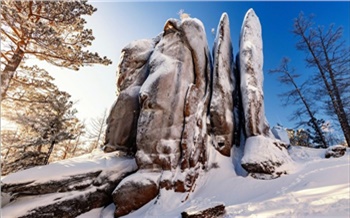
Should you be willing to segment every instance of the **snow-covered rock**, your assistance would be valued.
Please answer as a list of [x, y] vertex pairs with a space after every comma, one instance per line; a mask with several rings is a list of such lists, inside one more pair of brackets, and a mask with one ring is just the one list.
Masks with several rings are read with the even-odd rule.
[[141, 110], [138, 124], [136, 160], [141, 169], [175, 170], [180, 165], [182, 170], [193, 167], [200, 161], [204, 159], [206, 141], [206, 120], [209, 97], [210, 60], [205, 31], [200, 21], [196, 19], [188, 18], [181, 21], [169, 19], [164, 26], [164, 33], [150, 58], [150, 74], [140, 90]]
[[217, 28], [217, 33], [213, 50], [213, 87], [210, 105], [210, 119], [214, 144], [218, 151], [226, 156], [230, 156], [231, 147], [234, 142], [234, 106], [233, 97], [235, 86], [235, 81], [233, 73], [234, 69], [233, 50], [231, 40], [229, 21], [228, 15], [225, 12], [221, 17], [219, 24]]
[[261, 135], [269, 136], [269, 126], [266, 121], [264, 109], [263, 80], [263, 54], [262, 33], [259, 19], [253, 9], [249, 9], [245, 16], [241, 29], [240, 38], [239, 62], [240, 72], [240, 86], [242, 98], [242, 103], [244, 111], [245, 125], [245, 130], [247, 137]]
[[331, 146], [328, 148], [327, 149], [325, 153], [325, 158], [329, 158], [331, 157], [338, 158], [342, 156], [346, 153], [346, 147], [341, 145], [334, 145], [336, 146]]
[[9, 175], [1, 179], [2, 209], [2, 217], [73, 217], [86, 212], [92, 209], [108, 205], [112, 202], [111, 195], [114, 189], [123, 178], [137, 169], [136, 161], [132, 158], [118, 157], [116, 152], [108, 154], [85, 155], [81, 157], [66, 160], [39, 167], [32, 168]]
[[148, 60], [153, 51], [153, 50], [159, 39], [155, 38], [156, 39], [138, 40], [129, 44], [122, 50], [120, 64], [119, 63], [117, 74], [119, 78], [117, 84], [119, 95], [113, 107], [107, 120], [107, 126], [104, 150], [108, 152], [117, 150], [132, 153], [136, 152], [136, 141], [137, 123], [140, 111], [139, 97], [139, 93], [141, 86], [148, 76], [149, 71], [148, 66]]
[[282, 174], [285, 174], [293, 169], [293, 162], [289, 155], [285, 145], [281, 141], [269, 138], [261, 135], [262, 136], [256, 136], [248, 137], [246, 141], [245, 146], [244, 155], [242, 159], [242, 167], [252, 175], [253, 177], [263, 179], [274, 178], [278, 177]]
[[253, 9], [249, 9], [244, 18], [241, 30], [240, 38], [239, 65], [240, 75], [242, 104], [244, 112], [245, 132], [247, 137], [244, 150], [244, 155], [241, 162], [243, 168], [256, 178], [274, 178], [288, 172], [285, 166], [292, 162], [289, 156], [284, 142], [274, 139], [265, 116], [264, 107], [263, 84], [263, 51], [261, 26], [258, 18]]
[[[191, 189], [198, 175], [198, 170], [205, 168], [206, 158], [206, 147], [208, 143], [207, 119], [210, 95], [211, 61], [204, 28], [201, 22], [194, 18], [187, 18], [180, 21], [171, 18], [165, 24], [163, 33], [149, 58], [147, 67], [149, 74], [139, 90], [139, 101], [140, 113], [137, 122], [137, 132], [136, 141], [137, 151], [135, 156], [139, 171], [125, 179], [116, 189], [113, 194], [116, 207], [115, 214], [118, 216], [137, 209], [158, 195], [159, 187], [177, 192], [185, 192]], [[139, 180], [149, 173], [161, 175], [160, 179], [145, 184]], [[144, 194], [140, 195], [130, 195], [131, 192]], [[127, 194], [130, 201], [124, 200]]]
[[282, 126], [276, 125], [278, 126], [274, 126], [271, 130], [271, 131], [275, 138], [280, 140], [285, 143], [285, 144], [289, 146], [290, 144], [290, 140], [287, 132], [286, 129], [285, 130]]
[[183, 212], [181, 213], [181, 217], [184, 218], [190, 218], [213, 217], [222, 217], [225, 213], [225, 208], [224, 204], [220, 204], [212, 206], [208, 205], [207, 204], [207, 208], [201, 208], [203, 209], [195, 208], [197, 207], [187, 209]]
[[112, 193], [114, 204], [116, 205], [116, 209], [114, 213], [115, 217], [123, 216], [141, 207], [150, 201], [158, 195], [159, 191], [159, 183], [160, 173], [148, 172], [138, 172], [137, 174], [133, 174], [122, 181]]
[[137, 129], [137, 149], [136, 158], [138, 165], [141, 169], [147, 169], [170, 170], [177, 167], [180, 156], [180, 146], [184, 122], [184, 108], [187, 91], [190, 85], [194, 80], [194, 73], [188, 70], [194, 68], [190, 49], [185, 45], [184, 38], [184, 34], [178, 21], [170, 19], [166, 22], [163, 35], [150, 58], [149, 65], [149, 76], [141, 87], [140, 94], [140, 99], [141, 109]]

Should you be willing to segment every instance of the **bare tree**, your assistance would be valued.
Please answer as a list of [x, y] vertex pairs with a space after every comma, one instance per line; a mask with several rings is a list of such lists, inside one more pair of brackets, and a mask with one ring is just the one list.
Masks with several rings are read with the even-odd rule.
[[107, 117], [107, 110], [105, 109], [101, 116], [91, 119], [90, 124], [88, 131], [88, 136], [92, 141], [91, 151], [94, 149], [98, 148], [98, 146], [103, 144], [103, 139], [104, 141], [107, 125], [106, 121]]
[[284, 105], [287, 106], [289, 105], [289, 101], [293, 101], [294, 104], [301, 104], [302, 108], [297, 109], [296, 115], [301, 116], [300, 111], [304, 112], [305, 111], [308, 117], [308, 122], [314, 130], [319, 140], [323, 147], [328, 147], [323, 133], [320, 126], [317, 121], [318, 121], [315, 116], [315, 111], [311, 109], [311, 105], [304, 95], [302, 91], [302, 87], [299, 87], [296, 82], [295, 79], [300, 77], [300, 74], [296, 74], [294, 68], [290, 69], [289, 70], [288, 63], [291, 61], [287, 58], [283, 58], [279, 67], [275, 69], [269, 71], [270, 73], [279, 74], [278, 80], [283, 84], [291, 86], [292, 88], [291, 90], [285, 93], [279, 95], [286, 100]]
[[324, 102], [327, 102], [329, 112], [330, 109], [336, 115], [348, 145], [350, 142], [350, 135], [349, 114], [349, 109], [344, 108], [350, 108], [349, 94], [350, 70], [350, 57], [349, 55], [350, 49], [342, 38], [343, 31], [341, 27], [334, 29], [334, 25], [332, 25], [327, 29], [321, 26], [314, 27], [312, 16], [308, 17], [304, 17], [303, 13], [300, 13], [298, 17], [294, 21], [294, 26], [293, 33], [300, 39], [296, 45], [297, 49], [305, 52], [307, 55], [305, 59], [308, 67], [316, 69], [318, 75], [313, 78], [313, 82], [319, 82], [318, 85], [324, 87], [323, 91], [318, 92], [318, 97], [327, 96]]
[[1, 4], [1, 63], [3, 67], [1, 70], [1, 99], [6, 98], [6, 93], [15, 72], [18, 67], [21, 63], [25, 55], [35, 56], [38, 60], [44, 60], [54, 65], [71, 69], [77, 70], [82, 66], [92, 64], [103, 64], [107, 65], [112, 62], [105, 57], [101, 58], [98, 54], [83, 49], [89, 46], [94, 39], [91, 29], [84, 29], [86, 22], [82, 16], [91, 15], [97, 10], [93, 6], [89, 5], [86, 0], [80, 1], [43, 1], [23, 0], [19, 1], [7, 0], [2, 0]]

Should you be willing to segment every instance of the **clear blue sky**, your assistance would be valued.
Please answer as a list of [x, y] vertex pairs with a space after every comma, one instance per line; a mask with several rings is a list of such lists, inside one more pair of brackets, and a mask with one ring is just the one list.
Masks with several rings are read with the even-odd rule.
[[56, 78], [57, 83], [62, 89], [71, 93], [74, 99], [79, 101], [77, 105], [80, 118], [87, 119], [101, 114], [105, 108], [109, 110], [116, 98], [115, 94], [116, 86], [115, 76], [121, 50], [127, 43], [137, 39], [154, 37], [162, 31], [164, 24], [168, 18], [178, 18], [177, 12], [181, 9], [202, 21], [206, 29], [210, 50], [213, 44], [214, 37], [211, 33], [211, 29], [216, 28], [222, 13], [227, 12], [230, 19], [231, 35], [235, 54], [238, 52], [238, 43], [241, 26], [246, 11], [250, 8], [254, 9], [261, 22], [263, 34], [264, 58], [264, 76], [265, 108], [267, 119], [272, 127], [278, 122], [287, 127], [292, 127], [295, 123], [289, 121], [288, 117], [293, 110], [293, 106], [282, 108], [278, 94], [287, 88], [282, 86], [278, 82], [275, 75], [269, 75], [268, 71], [278, 66], [282, 57], [287, 56], [291, 58], [291, 64], [297, 68], [298, 72], [308, 75], [309, 70], [305, 69], [303, 61], [304, 54], [295, 48], [296, 39], [291, 32], [294, 18], [302, 11], [307, 15], [311, 13], [316, 14], [315, 23], [327, 26], [332, 23], [344, 27], [344, 38], [349, 42], [350, 2], [344, 2], [216, 2], [125, 2], [103, 1], [90, 1], [98, 10], [92, 16], [87, 18], [87, 26], [92, 29], [96, 38], [90, 50], [99, 52], [102, 56], [107, 55], [114, 63], [108, 67], [103, 66], [85, 67], [78, 72], [70, 72], [64, 69], [59, 69], [50, 70]]

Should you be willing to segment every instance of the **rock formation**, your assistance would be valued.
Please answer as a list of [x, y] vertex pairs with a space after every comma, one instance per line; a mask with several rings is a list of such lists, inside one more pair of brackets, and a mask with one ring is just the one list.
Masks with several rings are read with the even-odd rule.
[[[163, 33], [147, 63], [149, 74], [138, 94], [139, 96], [140, 113], [137, 125], [137, 132], [136, 141], [137, 151], [135, 157], [140, 171], [131, 177], [126, 178], [126, 182], [119, 185], [113, 193], [113, 197], [117, 208], [115, 215], [120, 216], [138, 208], [153, 198], [158, 194], [159, 188], [172, 189], [179, 192], [184, 192], [190, 190], [198, 174], [198, 169], [206, 160], [207, 133], [206, 122], [210, 93], [210, 75], [211, 71], [209, 51], [203, 25], [199, 20], [188, 18], [181, 21], [171, 19], [166, 22]], [[132, 204], [125, 202], [123, 193], [138, 192], [138, 203]], [[146, 182], [137, 178], [148, 178]]]
[[220, 204], [207, 208], [199, 210], [195, 208], [197, 210], [191, 211], [193, 210], [187, 210], [181, 213], [181, 217], [184, 218], [210, 218], [223, 217], [225, 214], [225, 207], [223, 204]]
[[[201, 170], [208, 169], [208, 146], [214, 146], [222, 155], [230, 156], [232, 144], [241, 145], [241, 124], [246, 140], [242, 166], [256, 178], [276, 177], [285, 172], [277, 169], [290, 159], [283, 143], [273, 137], [265, 117], [263, 90], [263, 59], [261, 29], [259, 21], [253, 10], [249, 10], [243, 22], [240, 39], [239, 62], [235, 68], [228, 16], [225, 12], [220, 20], [213, 50], [213, 70], [203, 24], [199, 20], [191, 18], [180, 20], [170, 19], [166, 22], [163, 32], [156, 40], [136, 41], [123, 49], [123, 56], [118, 70], [119, 76], [118, 84], [121, 92], [108, 120], [108, 130], [105, 147], [114, 150], [136, 149], [135, 157], [139, 171], [123, 180], [112, 193], [116, 206], [115, 216], [121, 216], [139, 208], [157, 196], [161, 189], [171, 189], [177, 192], [188, 192], [192, 190]], [[139, 193], [135, 197], [126, 193]], [[263, 152], [258, 158], [253, 154]]]
[[213, 51], [213, 88], [210, 106], [210, 120], [212, 129], [214, 145], [220, 153], [226, 156], [230, 156], [231, 147], [234, 142], [234, 106], [233, 97], [235, 86], [234, 70], [233, 51], [231, 40], [228, 15], [224, 13], [221, 18], [217, 30], [218, 30]]
[[107, 120], [108, 125], [106, 135], [104, 150], [107, 152], [111, 152], [116, 150], [130, 152], [136, 152], [136, 137], [137, 123], [140, 111], [139, 97], [139, 93], [141, 86], [146, 79], [149, 73], [148, 60], [159, 38], [149, 40], [139, 40], [131, 43], [124, 48], [121, 53], [121, 60], [118, 69], [118, 76], [119, 76], [117, 84], [119, 95], [117, 100], [113, 107]]
[[242, 25], [240, 37], [239, 65], [240, 75], [240, 85], [245, 127], [245, 131], [247, 139], [245, 145], [244, 155], [242, 159], [242, 167], [257, 178], [275, 178], [286, 172], [282, 169], [279, 169], [284, 163], [293, 161], [289, 157], [288, 153], [286, 149], [287, 145], [283, 142], [275, 139], [270, 129], [265, 116], [264, 107], [263, 84], [263, 64], [262, 35], [260, 22], [252, 8], [246, 14]]

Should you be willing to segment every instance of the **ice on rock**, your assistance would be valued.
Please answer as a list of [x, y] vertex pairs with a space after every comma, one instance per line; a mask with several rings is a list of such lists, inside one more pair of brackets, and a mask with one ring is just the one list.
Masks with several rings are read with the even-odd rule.
[[233, 115], [234, 108], [233, 95], [235, 87], [235, 81], [233, 73], [234, 69], [233, 50], [231, 40], [228, 14], [224, 13], [221, 17], [219, 24], [217, 28], [217, 33], [213, 50], [213, 87], [210, 105], [210, 115], [211, 129], [213, 136], [214, 144], [218, 151], [226, 156], [230, 156], [231, 147], [234, 142], [234, 113]]

